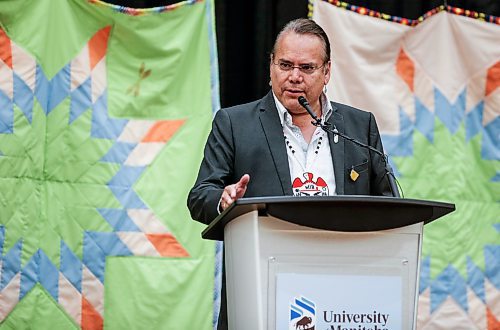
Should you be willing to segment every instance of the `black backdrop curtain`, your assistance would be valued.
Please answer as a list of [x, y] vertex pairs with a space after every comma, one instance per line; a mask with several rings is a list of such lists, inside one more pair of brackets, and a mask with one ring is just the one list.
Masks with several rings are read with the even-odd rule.
[[[225, 107], [247, 102], [254, 100], [263, 96], [269, 90], [268, 57], [275, 37], [284, 24], [290, 20], [302, 17], [307, 17], [308, 9], [308, 0], [246, 0], [233, 1], [215, 0], [215, 13], [219, 62], [221, 105]], [[394, 0], [351, 0], [346, 2], [388, 14], [413, 19], [417, 18], [430, 10], [446, 3], [451, 6], [475, 11], [500, 17], [500, 0], [412, 0], [408, 1]], [[164, 0], [107, 0], [107, 2], [135, 8], [148, 8], [175, 3], [180, 1]]]

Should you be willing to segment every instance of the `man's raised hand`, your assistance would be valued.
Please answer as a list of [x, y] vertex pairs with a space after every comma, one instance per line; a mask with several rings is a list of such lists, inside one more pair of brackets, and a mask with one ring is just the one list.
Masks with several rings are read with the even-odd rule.
[[247, 187], [250, 177], [248, 174], [244, 174], [237, 183], [230, 185], [225, 187], [221, 197], [220, 206], [223, 211], [238, 199], [243, 197], [246, 191]]

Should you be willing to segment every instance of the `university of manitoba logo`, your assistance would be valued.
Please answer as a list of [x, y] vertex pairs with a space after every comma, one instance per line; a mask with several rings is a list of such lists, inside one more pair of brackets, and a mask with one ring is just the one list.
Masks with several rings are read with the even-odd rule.
[[290, 302], [290, 309], [289, 330], [314, 330], [316, 323], [316, 314], [315, 303], [301, 296], [300, 298], [295, 298], [293, 302]]
[[299, 177], [295, 178], [292, 184], [293, 194], [296, 196], [329, 196], [329, 191], [328, 186], [324, 179], [319, 176], [316, 181], [313, 180], [314, 176], [311, 172], [307, 172], [303, 174], [305, 180], [301, 180]]

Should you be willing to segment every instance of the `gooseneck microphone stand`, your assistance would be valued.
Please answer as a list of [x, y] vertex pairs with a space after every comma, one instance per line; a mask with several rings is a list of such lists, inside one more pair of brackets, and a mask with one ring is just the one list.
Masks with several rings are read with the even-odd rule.
[[355, 144], [364, 148], [368, 149], [382, 157], [385, 167], [385, 174], [388, 178], [390, 187], [393, 197], [400, 197], [400, 193], [396, 184], [396, 179], [394, 175], [391, 167], [388, 160], [388, 156], [379, 150], [371, 146], [358, 141], [338, 131], [334, 124], [332, 130], [331, 124], [327, 122], [323, 123], [321, 119], [316, 116], [312, 110], [306, 98], [301, 95], [298, 99], [299, 104], [307, 110], [313, 120], [311, 122], [314, 126], [319, 127], [325, 131], [325, 132], [333, 134], [334, 142], [338, 140], [338, 136]]

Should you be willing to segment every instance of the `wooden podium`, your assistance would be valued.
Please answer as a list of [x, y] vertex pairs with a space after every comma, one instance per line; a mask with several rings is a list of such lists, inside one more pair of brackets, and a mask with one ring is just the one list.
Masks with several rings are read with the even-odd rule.
[[455, 210], [455, 205], [446, 203], [386, 197], [364, 196], [333, 196], [329, 197], [278, 197], [244, 198], [229, 207], [207, 227], [202, 236], [207, 239], [224, 240], [229, 329], [352, 329], [415, 329], [416, 325], [419, 273], [423, 226]]

